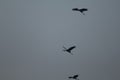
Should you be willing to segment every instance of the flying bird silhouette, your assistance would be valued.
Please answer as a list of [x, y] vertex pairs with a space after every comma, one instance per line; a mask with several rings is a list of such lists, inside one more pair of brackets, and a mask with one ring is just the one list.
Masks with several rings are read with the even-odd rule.
[[71, 54], [72, 55], [74, 55], [70, 52], [75, 48], [77, 47], [75, 46], [73, 46], [69, 48], [68, 49], [63, 46], [64, 50], [62, 51], [65, 51]]
[[67, 78], [71, 79], [80, 80], [78, 79], [79, 75], [74, 75]]
[[88, 9], [86, 8], [82, 8], [80, 9], [76, 8], [71, 9], [74, 11], [79, 11], [84, 15], [85, 15], [84, 11], [88, 11]]

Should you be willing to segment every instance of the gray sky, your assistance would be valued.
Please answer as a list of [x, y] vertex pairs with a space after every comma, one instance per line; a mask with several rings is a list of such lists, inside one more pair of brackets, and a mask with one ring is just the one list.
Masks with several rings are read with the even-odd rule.
[[[119, 17], [120, 11], [120, 0], [0, 0], [0, 80], [68, 80], [68, 76], [75, 74], [80, 74], [80, 80], [120, 80], [120, 15]], [[78, 47], [73, 51], [74, 55], [72, 56], [62, 51], [62, 47], [63, 45], [67, 47], [74, 45]], [[89, 9], [85, 16], [77, 12], [73, 12], [72, 9], [75, 7], [82, 8], [84, 7]]]

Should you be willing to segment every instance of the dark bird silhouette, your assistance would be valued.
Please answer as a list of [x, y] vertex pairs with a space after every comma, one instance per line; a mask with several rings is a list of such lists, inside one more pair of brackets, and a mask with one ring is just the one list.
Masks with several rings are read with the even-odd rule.
[[79, 75], [73, 75], [75, 76], [71, 76], [67, 78], [71, 79], [80, 80], [78, 79]]
[[79, 11], [84, 15], [85, 15], [84, 11], [88, 11], [88, 9], [86, 8], [82, 8], [80, 9], [76, 8], [71, 9], [74, 11]]
[[73, 55], [71, 52], [75, 47], [76, 49], [76, 46], [73, 46], [69, 48], [68, 49], [63, 46], [64, 50], [62, 51], [65, 51]]

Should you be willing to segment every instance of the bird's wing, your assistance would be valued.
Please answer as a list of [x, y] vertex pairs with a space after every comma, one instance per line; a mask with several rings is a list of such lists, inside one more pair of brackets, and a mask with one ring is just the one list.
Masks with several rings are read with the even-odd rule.
[[70, 76], [71, 77], [67, 77], [70, 79], [71, 78], [74, 78]]
[[75, 46], [73, 46], [68, 49], [71, 50], [77, 47]]
[[75, 78], [79, 76], [78, 75], [74, 75]]
[[83, 8], [83, 11], [88, 11], [88, 9], [87, 8]]
[[80, 9], [76, 8], [71, 9], [77, 11]]

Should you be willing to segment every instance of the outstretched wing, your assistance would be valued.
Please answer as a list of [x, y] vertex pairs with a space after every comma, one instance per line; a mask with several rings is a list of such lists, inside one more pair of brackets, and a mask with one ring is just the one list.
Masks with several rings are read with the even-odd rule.
[[78, 8], [74, 8], [71, 10], [75, 11], [79, 11], [79, 9]]
[[88, 9], [86, 8], [83, 8], [79, 10], [83, 11], [88, 11]]
[[75, 46], [73, 46], [68, 49], [70, 51], [75, 48], [77, 47]]
[[68, 76], [69, 79], [74, 78], [70, 76], [69, 78]]
[[72, 77], [76, 78], [80, 75], [75, 75]]

